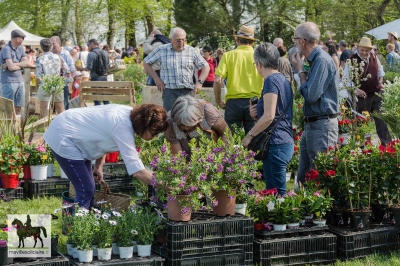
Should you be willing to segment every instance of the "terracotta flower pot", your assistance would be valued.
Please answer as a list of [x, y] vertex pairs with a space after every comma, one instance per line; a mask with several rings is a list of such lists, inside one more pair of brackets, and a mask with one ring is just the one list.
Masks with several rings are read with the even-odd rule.
[[236, 193], [236, 191], [234, 191], [234, 195], [233, 196], [229, 196], [228, 191], [224, 190], [221, 190], [217, 191], [213, 191], [213, 195], [218, 203], [218, 205], [214, 207], [213, 205], [213, 211], [217, 216], [221, 216], [234, 215], [235, 211]]
[[1, 174], [2, 183], [2, 187], [5, 188], [14, 189], [18, 187], [18, 174]]
[[254, 230], [259, 231], [260, 231], [264, 229], [264, 225], [261, 223], [254, 223]]
[[191, 218], [192, 209], [190, 208], [183, 210], [182, 209], [179, 205], [179, 200], [187, 196], [180, 196], [178, 195], [174, 201], [173, 199], [173, 201], [169, 199], [171, 197], [168, 197], [167, 205], [168, 219], [174, 221], [189, 221]]

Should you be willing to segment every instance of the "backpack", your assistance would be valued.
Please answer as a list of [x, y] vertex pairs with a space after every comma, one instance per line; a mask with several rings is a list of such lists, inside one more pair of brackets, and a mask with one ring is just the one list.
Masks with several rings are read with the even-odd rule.
[[107, 59], [105, 55], [100, 50], [94, 49], [96, 50], [92, 50], [97, 56], [96, 64], [94, 64], [94, 69], [95, 73], [101, 76], [105, 75], [108, 71]]

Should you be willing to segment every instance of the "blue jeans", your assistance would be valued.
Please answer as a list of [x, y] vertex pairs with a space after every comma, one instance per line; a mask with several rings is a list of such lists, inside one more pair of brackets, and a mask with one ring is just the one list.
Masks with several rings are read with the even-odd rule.
[[[90, 81], [107, 81], [107, 76], [100, 76], [96, 77], [92, 77], [91, 76]], [[99, 101], [94, 100], [94, 104], [95, 106], [97, 105], [101, 105], [101, 102]], [[104, 105], [109, 104], [109, 101], [103, 101], [103, 103]]]
[[263, 161], [263, 172], [265, 179], [266, 185], [266, 189], [276, 188], [281, 196], [282, 195], [286, 194], [286, 169], [293, 155], [294, 151], [294, 143], [288, 143], [286, 144], [270, 145], [268, 154]]
[[20, 107], [24, 107], [25, 103], [25, 91], [24, 82], [17, 82], [13, 83], [3, 83], [2, 86], [2, 95], [3, 97], [14, 101], [14, 106]]
[[297, 182], [305, 183], [305, 174], [311, 169], [315, 168], [313, 161], [317, 155], [318, 152], [326, 152], [329, 146], [335, 147], [338, 137], [338, 122], [337, 118], [330, 118], [332, 119], [325, 118], [327, 119], [318, 120], [314, 122], [310, 123], [305, 123], [304, 127], [305, 129], [301, 138], [300, 145], [300, 155], [298, 171], [297, 176]]
[[69, 108], [69, 88], [70, 87], [66, 86], [64, 88], [64, 104], [65, 110], [68, 110]]
[[65, 173], [75, 188], [76, 194], [74, 202], [78, 204], [79, 206], [84, 208], [89, 209], [94, 206], [93, 198], [95, 191], [95, 184], [92, 171], [91, 164], [91, 160], [72, 160], [61, 157], [57, 153], [52, 150], [52, 154], [59, 164], [61, 168]]
[[[154, 79], [149, 75], [148, 75], [146, 83], [146, 85], [151, 86], [156, 86]], [[160, 78], [160, 70], [156, 70], [158, 71], [155, 71]]]
[[245, 98], [243, 99], [230, 99], [226, 102], [225, 115], [225, 120], [231, 130], [233, 130], [232, 126], [235, 124], [240, 128], [244, 128], [246, 135], [256, 123], [256, 121], [250, 115], [249, 106], [250, 108], [249, 98]]

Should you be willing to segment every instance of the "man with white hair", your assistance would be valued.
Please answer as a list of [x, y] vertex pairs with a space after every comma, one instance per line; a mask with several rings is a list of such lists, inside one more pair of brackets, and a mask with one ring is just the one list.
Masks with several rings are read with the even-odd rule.
[[[318, 152], [326, 152], [328, 147], [336, 145], [338, 137], [338, 123], [337, 116], [339, 109], [338, 93], [339, 77], [333, 59], [329, 54], [324, 52], [318, 44], [320, 39], [320, 31], [317, 25], [311, 22], [305, 22], [297, 26], [294, 33], [293, 41], [298, 51], [293, 57], [292, 62], [295, 68], [299, 70], [298, 74], [301, 82], [299, 91], [305, 101], [303, 108], [304, 114], [304, 132], [301, 139], [300, 148], [300, 158], [297, 179], [298, 182], [305, 183], [305, 174], [314, 167], [313, 161]], [[305, 71], [302, 59], [303, 54], [310, 66], [309, 71]]]
[[281, 38], [275, 38], [273, 42], [273, 45], [277, 47], [277, 48], [283, 46], [283, 39]]
[[[186, 32], [181, 28], [173, 28], [170, 33], [170, 44], [163, 45], [158, 47], [154, 50], [144, 59], [143, 63], [146, 74], [147, 72], [154, 80], [156, 85], [161, 92], [162, 90], [163, 107], [168, 111], [170, 111], [177, 98], [181, 96], [190, 95], [194, 96], [201, 87], [209, 73], [209, 66], [205, 59], [192, 47], [186, 44]], [[160, 74], [160, 78], [151, 66], [157, 62], [161, 62]], [[195, 71], [201, 69], [203, 71], [197, 81], [193, 79]]]

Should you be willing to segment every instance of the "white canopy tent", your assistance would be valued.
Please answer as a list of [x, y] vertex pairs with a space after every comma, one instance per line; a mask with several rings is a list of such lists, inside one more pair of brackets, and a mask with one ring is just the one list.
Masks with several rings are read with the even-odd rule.
[[387, 39], [388, 35], [388, 32], [392, 32], [394, 31], [400, 34], [400, 19], [398, 19], [396, 20], [378, 27], [370, 30], [364, 33], [374, 36], [377, 40], [386, 39]]
[[28, 45], [39, 46], [40, 44], [40, 40], [44, 39], [44, 37], [41, 37], [30, 33], [26, 31], [21, 28], [13, 21], [10, 22], [10, 23], [6, 25], [3, 29], [0, 30], [0, 40], [4, 40], [7, 42], [11, 40], [11, 33], [12, 31], [17, 29], [24, 33], [26, 36], [24, 40], [23, 45]]

